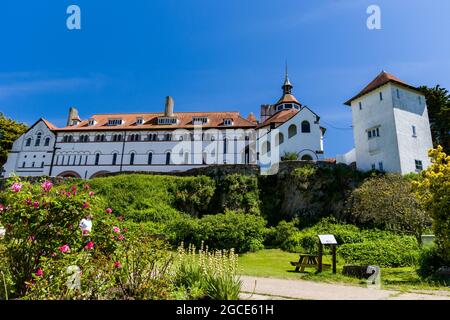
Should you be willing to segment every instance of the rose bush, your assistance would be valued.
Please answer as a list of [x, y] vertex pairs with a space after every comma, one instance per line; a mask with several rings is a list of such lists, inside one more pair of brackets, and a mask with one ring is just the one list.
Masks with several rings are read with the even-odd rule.
[[[37, 280], [44, 279], [53, 272], [44, 267], [60, 264], [64, 261], [84, 259], [105, 259], [112, 258], [115, 251], [125, 237], [120, 231], [120, 222], [103, 206], [102, 201], [95, 196], [87, 184], [82, 187], [72, 186], [65, 186], [55, 187], [48, 180], [38, 184], [30, 184], [15, 177], [7, 186], [0, 199], [2, 209], [0, 213], [0, 223], [6, 230], [3, 242], [5, 249], [3, 253], [14, 284], [10, 289], [11, 297], [21, 297], [25, 295]], [[92, 231], [83, 233], [78, 226], [81, 220], [88, 216], [92, 217]]]

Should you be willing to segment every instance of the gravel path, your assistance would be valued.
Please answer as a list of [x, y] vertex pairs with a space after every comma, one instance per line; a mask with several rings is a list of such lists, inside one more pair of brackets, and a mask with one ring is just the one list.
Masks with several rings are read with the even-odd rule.
[[243, 283], [241, 298], [244, 299], [256, 300], [269, 299], [296, 299], [319, 300], [450, 300], [450, 292], [446, 291], [431, 291], [409, 292], [404, 292], [392, 290], [382, 290], [348, 285], [321, 283], [302, 280], [293, 280], [270, 278], [266, 278], [247, 276], [240, 276]]

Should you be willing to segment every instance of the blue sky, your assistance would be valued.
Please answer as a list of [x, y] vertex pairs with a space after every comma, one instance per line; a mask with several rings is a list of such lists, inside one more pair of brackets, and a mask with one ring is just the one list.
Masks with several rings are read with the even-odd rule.
[[[260, 104], [276, 102], [280, 96], [285, 63], [287, 59], [295, 96], [320, 115], [322, 123], [327, 129], [325, 147], [327, 158], [345, 152], [353, 147], [350, 110], [342, 102], [355, 94], [383, 69], [416, 86], [422, 85], [450, 87], [450, 1], [446, 0], [321, 0], [314, 1], [290, 0], [181, 0], [113, 1], [91, 0], [42, 0], [38, 1], [4, 0], [0, 6], [0, 111], [15, 119], [31, 124], [41, 116], [60, 126], [64, 125], [69, 107], [76, 106], [84, 119], [95, 113], [163, 111], [165, 95], [174, 96], [176, 111], [191, 111], [238, 110], [245, 118], [250, 111], [258, 115]], [[73, 3], [81, 6], [82, 30], [70, 31], [66, 28], [66, 8]], [[367, 7], [372, 4], [380, 5], [382, 15], [382, 30], [367, 30]]]

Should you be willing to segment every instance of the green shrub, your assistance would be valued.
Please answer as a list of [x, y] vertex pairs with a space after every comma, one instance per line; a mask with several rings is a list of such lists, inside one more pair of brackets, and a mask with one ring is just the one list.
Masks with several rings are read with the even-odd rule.
[[223, 177], [223, 179], [218, 182], [218, 186], [216, 194], [219, 206], [218, 211], [222, 212], [229, 211], [241, 211], [256, 215], [260, 215], [260, 202], [259, 195], [258, 180], [256, 176], [249, 176], [238, 174], [231, 174]]
[[224, 249], [229, 250], [233, 248], [238, 252], [256, 251], [263, 248], [263, 244], [266, 230], [265, 227], [266, 221], [261, 217], [248, 214], [238, 213], [230, 211], [224, 214], [207, 215], [199, 219], [197, 219], [186, 216], [175, 219], [167, 225], [166, 231], [173, 245], [177, 245], [182, 242], [194, 244], [199, 247], [202, 242], [210, 248], [215, 249]]
[[436, 273], [441, 267], [445, 265], [445, 261], [439, 253], [435, 245], [428, 248], [423, 248], [420, 252], [418, 273], [420, 277], [425, 279], [434, 277]]
[[348, 263], [364, 264], [377, 265], [381, 267], [399, 267], [415, 265], [417, 263], [419, 251], [417, 242], [415, 238], [410, 236], [398, 236], [397, 239], [367, 241], [359, 243], [351, 243], [338, 246], [338, 254]]
[[265, 220], [261, 217], [248, 214], [238, 213], [229, 211], [224, 214], [208, 215], [199, 220], [199, 232], [200, 241], [202, 241], [211, 248], [229, 250], [233, 248], [240, 253], [250, 251], [256, 251], [262, 249], [265, 235]]
[[266, 238], [265, 243], [270, 246], [282, 248], [286, 250], [285, 248], [290, 240], [298, 230], [295, 226], [297, 222], [295, 220], [290, 222], [282, 221], [275, 227], [272, 227], [266, 231]]

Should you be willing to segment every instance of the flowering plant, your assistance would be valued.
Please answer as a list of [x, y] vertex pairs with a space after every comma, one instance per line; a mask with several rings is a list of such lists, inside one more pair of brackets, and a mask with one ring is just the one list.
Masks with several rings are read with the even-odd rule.
[[[0, 217], [0, 223], [6, 230], [3, 242], [6, 248], [4, 252], [14, 283], [13, 291], [19, 296], [23, 296], [38, 281], [43, 281], [51, 272], [45, 268], [43, 264], [50, 265], [57, 264], [57, 261], [77, 260], [80, 254], [95, 257], [110, 257], [121, 243], [115, 238], [114, 227], [118, 227], [119, 223], [114, 215], [105, 213], [105, 209], [101, 205], [101, 201], [86, 187], [79, 189], [75, 186], [67, 188], [67, 186], [56, 187], [49, 181], [33, 184], [21, 181], [17, 178], [13, 178], [6, 190], [2, 195]], [[93, 217], [92, 231], [87, 235], [83, 236], [82, 232], [78, 227], [79, 222], [88, 215]]]

